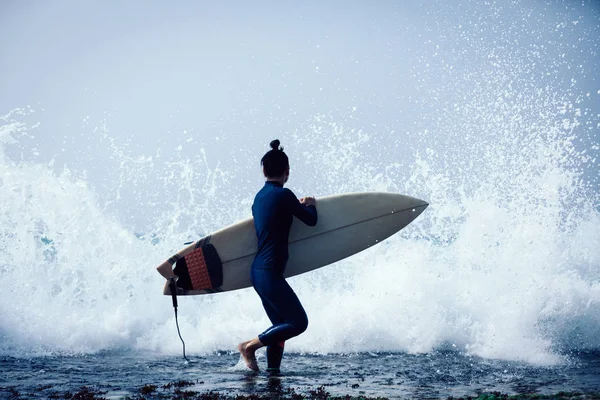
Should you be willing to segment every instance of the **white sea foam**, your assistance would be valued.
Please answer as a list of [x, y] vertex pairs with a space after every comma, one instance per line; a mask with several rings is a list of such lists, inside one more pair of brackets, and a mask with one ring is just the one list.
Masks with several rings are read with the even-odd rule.
[[[431, 206], [414, 223], [385, 242], [340, 263], [290, 280], [308, 312], [310, 322], [308, 332], [286, 344], [289, 351], [324, 352], [386, 351], [427, 352], [448, 346], [469, 354], [543, 364], [558, 362], [563, 351], [600, 348], [600, 221], [598, 179], [597, 97], [587, 101], [566, 78], [536, 74], [534, 64], [544, 60], [530, 47], [489, 49], [476, 39], [477, 35], [462, 28], [447, 32], [487, 62], [467, 65], [461, 53], [448, 52], [437, 70], [428, 69], [438, 53], [424, 53], [422, 69], [414, 73], [422, 81], [440, 72], [447, 75], [436, 85], [425, 85], [411, 96], [415, 108], [423, 108], [413, 126], [377, 126], [356, 121], [356, 109], [316, 116], [283, 141], [292, 156], [292, 187], [300, 195], [307, 192], [319, 195], [360, 190], [394, 191], [425, 199]], [[134, 153], [126, 146], [127, 138], [105, 131], [94, 145], [111, 155], [113, 180], [107, 189], [88, 178], [83, 170], [13, 156], [10, 149], [28, 146], [26, 138], [36, 131], [33, 110], [16, 110], [0, 119], [0, 354], [23, 356], [51, 353], [84, 353], [123, 348], [176, 354], [181, 351], [169, 298], [160, 295], [163, 281], [153, 268], [187, 241], [249, 215], [253, 193], [261, 184], [258, 169], [249, 183], [236, 180], [242, 172], [254, 167], [260, 155], [244, 150], [233, 159], [229, 152], [216, 158], [233, 161], [217, 164], [207, 160], [208, 145], [190, 157], [161, 148], [151, 155]], [[256, 294], [250, 289], [229, 293], [180, 299], [179, 322], [189, 354], [231, 349], [265, 329], [269, 324]], [[129, 212], [144, 215], [143, 235], [123, 215]], [[547, 73], [570, 65], [563, 57], [546, 66]], [[499, 44], [512, 44], [509, 36], [498, 38]]]
[[[329, 131], [331, 148], [340, 150], [334, 162], [330, 151], [311, 153], [311, 163], [322, 166], [341, 165], [318, 182], [337, 191], [364, 190], [397, 190], [429, 200], [432, 206], [411, 226], [384, 243], [343, 262], [291, 280], [311, 319], [308, 332], [288, 344], [288, 350], [324, 352], [383, 351], [425, 352], [449, 344], [462, 351], [484, 357], [515, 359], [538, 363], [557, 362], [555, 351], [571, 348], [599, 348], [600, 285], [598, 280], [600, 216], [594, 206], [597, 194], [578, 187], [578, 172], [553, 163], [565, 153], [553, 141], [541, 142], [511, 154], [501, 153], [518, 170], [509, 184], [505, 179], [506, 169], [487, 164], [487, 171], [450, 177], [426, 156], [416, 156], [410, 174], [394, 174], [405, 170], [392, 166], [386, 174], [370, 167], [359, 150], [344, 148], [343, 143], [362, 143], [350, 132], [334, 133], [342, 128], [327, 122], [313, 132], [321, 138]], [[2, 155], [2, 270], [0, 313], [2, 317], [2, 352], [19, 355], [43, 352], [91, 352], [122, 347], [173, 353], [180, 351], [169, 299], [160, 295], [162, 281], [152, 268], [180, 245], [177, 239], [167, 240], [176, 228], [168, 224], [156, 243], [140, 237], [103, 210], [94, 191], [85, 180], [67, 169], [55, 174], [47, 165], [11, 161]], [[190, 353], [234, 349], [237, 342], [255, 335], [269, 325], [257, 297], [251, 289], [213, 296], [180, 299], [180, 324]], [[2, 126], [3, 142], [19, 140], [19, 131], [27, 132], [25, 125], [14, 123]], [[219, 183], [215, 183], [214, 196], [218, 196]]]

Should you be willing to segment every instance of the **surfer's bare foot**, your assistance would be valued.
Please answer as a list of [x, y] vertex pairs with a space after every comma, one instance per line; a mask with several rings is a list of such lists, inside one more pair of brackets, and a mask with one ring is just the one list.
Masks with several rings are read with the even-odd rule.
[[248, 368], [254, 371], [258, 371], [259, 370], [256, 358], [255, 353], [258, 348], [262, 347], [262, 343], [257, 338], [241, 343], [237, 346], [241, 356], [245, 362]]

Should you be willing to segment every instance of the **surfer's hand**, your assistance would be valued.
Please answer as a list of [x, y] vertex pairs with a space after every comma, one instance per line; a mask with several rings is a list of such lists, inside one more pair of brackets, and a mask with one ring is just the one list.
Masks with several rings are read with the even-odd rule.
[[310, 196], [306, 197], [304, 197], [300, 199], [300, 203], [306, 206], [316, 206], [316, 201], [314, 197]]
[[170, 278], [175, 276], [174, 271], [173, 273], [172, 263], [168, 260], [159, 265], [156, 269], [165, 279], [170, 280]]

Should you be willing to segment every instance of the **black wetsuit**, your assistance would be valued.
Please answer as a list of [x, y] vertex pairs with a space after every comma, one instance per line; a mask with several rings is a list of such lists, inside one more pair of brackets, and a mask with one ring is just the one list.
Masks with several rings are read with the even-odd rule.
[[[282, 350], [284, 341], [305, 331], [308, 324], [307, 316], [298, 298], [283, 276], [288, 258], [288, 241], [290, 229], [294, 215], [307, 225], [314, 226], [317, 222], [317, 211], [315, 206], [304, 206], [299, 202], [294, 193], [277, 182], [267, 181], [264, 186], [257, 194], [253, 203], [252, 210], [258, 243], [258, 251], [252, 264], [251, 277], [254, 288], [260, 297], [266, 312], [273, 325], [259, 336], [259, 340], [267, 347], [267, 355], [277, 347]], [[274, 366], [269, 360], [270, 368], [279, 368], [278, 364]]]

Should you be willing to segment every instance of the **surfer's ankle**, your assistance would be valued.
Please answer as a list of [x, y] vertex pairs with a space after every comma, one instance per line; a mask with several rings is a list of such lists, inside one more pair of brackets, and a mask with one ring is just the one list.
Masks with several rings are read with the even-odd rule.
[[257, 336], [256, 338], [250, 340], [244, 343], [246, 352], [254, 354], [258, 349], [264, 346]]

